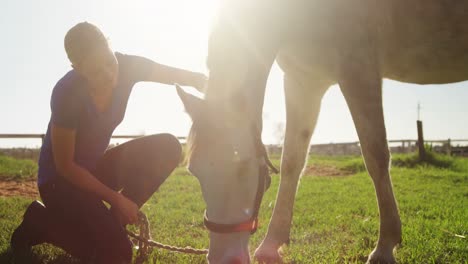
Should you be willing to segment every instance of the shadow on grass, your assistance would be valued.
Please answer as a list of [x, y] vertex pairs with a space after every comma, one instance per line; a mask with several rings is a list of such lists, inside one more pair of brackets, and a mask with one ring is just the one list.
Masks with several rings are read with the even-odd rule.
[[79, 264], [84, 263], [66, 254], [55, 255], [52, 257], [39, 254], [33, 250], [32, 254], [20, 256], [20, 259], [14, 259], [13, 254], [10, 247], [5, 251], [0, 253], [0, 263], [5, 264], [45, 264], [43, 263], [52, 264]]
[[9, 249], [5, 251], [0, 253], [0, 263], [6, 263], [4, 264], [14, 263], [12, 257], [12, 253], [10, 249]]

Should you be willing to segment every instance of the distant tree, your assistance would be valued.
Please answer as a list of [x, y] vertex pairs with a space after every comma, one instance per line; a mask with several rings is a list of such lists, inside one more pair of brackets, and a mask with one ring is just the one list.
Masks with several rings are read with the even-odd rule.
[[274, 130], [273, 135], [275, 139], [275, 143], [279, 145], [282, 145], [284, 141], [285, 133], [285, 125], [283, 122], [279, 122], [274, 125]]

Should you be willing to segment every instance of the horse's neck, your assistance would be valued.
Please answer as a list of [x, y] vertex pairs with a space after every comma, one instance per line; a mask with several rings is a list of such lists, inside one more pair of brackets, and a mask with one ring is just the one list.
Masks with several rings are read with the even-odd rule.
[[[232, 36], [228, 35], [228, 39], [234, 39], [228, 45], [246, 45], [251, 44], [257, 46], [249, 46], [244, 49], [232, 49], [245, 54], [237, 54], [236, 58], [246, 59], [239, 64], [234, 63], [228, 71], [220, 71], [229, 60], [221, 60], [217, 57], [229, 57], [233, 54], [227, 54], [222, 50], [213, 50], [208, 53], [217, 58], [212, 58], [213, 63], [210, 67], [210, 81], [204, 98], [215, 107], [224, 108], [229, 113], [231, 109], [235, 109], [241, 106], [244, 117], [250, 119], [258, 130], [262, 130], [262, 115], [266, 83], [270, 70], [279, 48], [279, 30], [271, 22], [282, 23], [273, 18], [280, 14], [281, 6], [286, 4], [281, 0], [226, 0], [227, 5], [220, 14], [221, 20], [220, 27], [214, 27], [213, 37], [223, 38], [231, 31], [221, 27], [226, 23], [237, 30], [232, 32]], [[247, 37], [248, 41], [242, 41], [239, 36]], [[210, 48], [216, 49], [220, 45], [215, 45]], [[217, 41], [212, 39], [213, 43]]]

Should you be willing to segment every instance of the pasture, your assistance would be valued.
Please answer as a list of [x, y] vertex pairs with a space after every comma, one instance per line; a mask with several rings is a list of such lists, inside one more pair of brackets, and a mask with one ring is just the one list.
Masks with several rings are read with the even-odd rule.
[[[310, 157], [309, 166], [301, 180], [295, 203], [293, 223], [289, 245], [282, 248], [286, 263], [364, 263], [369, 252], [374, 248], [378, 235], [378, 210], [372, 182], [365, 169], [361, 157]], [[399, 205], [403, 230], [403, 241], [396, 253], [397, 263], [467, 263], [468, 257], [468, 159], [432, 155], [428, 163], [418, 163], [415, 154], [395, 155], [392, 159], [393, 165], [391, 170], [395, 194]], [[150, 221], [153, 239], [166, 244], [204, 248], [208, 247], [208, 232], [204, 229], [202, 214], [205, 207], [197, 180], [186, 172], [185, 167], [179, 167], [160, 189], [143, 208]], [[8, 263], [10, 258], [9, 239], [14, 229], [19, 223], [26, 206], [31, 202], [33, 198], [17, 197], [0, 197], [0, 263]], [[272, 210], [278, 185], [278, 175], [273, 175], [272, 185], [264, 197], [260, 212], [260, 228], [251, 240], [251, 250], [254, 250], [264, 236]], [[28, 162], [19, 161], [0, 157], [0, 180], [16, 178], [23, 181], [28, 178], [23, 169], [35, 170], [36, 168]], [[80, 263], [61, 251], [48, 245], [34, 246], [34, 263]], [[187, 255], [154, 249], [147, 263], [205, 263], [205, 256]], [[273, 157], [273, 164], [279, 165], [278, 157]]]

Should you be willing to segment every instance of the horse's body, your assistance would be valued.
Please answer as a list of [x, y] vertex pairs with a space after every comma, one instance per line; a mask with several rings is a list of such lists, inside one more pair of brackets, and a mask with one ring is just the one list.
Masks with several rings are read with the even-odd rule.
[[[294, 14], [304, 14], [293, 20], [294, 24], [289, 26], [291, 30], [282, 44], [277, 58], [284, 71], [288, 71], [290, 67], [298, 67], [305, 72], [327, 77], [335, 82], [339, 82], [338, 69], [349, 58], [375, 58], [382, 77], [410, 83], [428, 84], [433, 83], [447, 83], [468, 80], [468, 27], [467, 23], [468, 5], [465, 1], [423, 0], [406, 1], [402, 0], [382, 1], [378, 2], [369, 0], [351, 1], [332, 0], [325, 3], [321, 1], [295, 1], [297, 8]], [[294, 65], [288, 66], [288, 61], [292, 61]]]
[[[300, 175], [305, 163], [311, 136], [314, 129], [323, 95], [331, 85], [338, 83], [349, 106], [360, 140], [366, 166], [375, 186], [380, 215], [380, 233], [377, 245], [369, 257], [369, 262], [394, 263], [393, 248], [401, 239], [401, 224], [389, 174], [389, 155], [382, 106], [382, 78], [420, 84], [457, 82], [468, 79], [468, 1], [432, 0], [392, 0], [386, 1], [358, 0], [348, 1], [338, 0], [238, 1], [227, 4], [211, 34], [208, 63], [210, 78], [205, 101], [201, 103], [186, 95], [181, 96], [194, 122], [192, 155], [189, 168], [199, 178], [207, 205], [207, 215], [214, 221], [222, 223], [239, 223], [252, 214], [240, 209], [252, 208], [258, 174], [254, 167], [265, 160], [254, 155], [255, 142], [251, 127], [255, 125], [260, 130], [264, 91], [269, 70], [275, 58], [284, 72], [287, 121], [281, 168], [281, 180], [274, 211], [266, 237], [255, 253], [258, 259], [273, 262], [280, 260], [278, 248], [289, 239], [294, 199]], [[211, 231], [210, 261], [217, 263], [229, 263], [233, 260], [247, 262], [246, 242], [249, 233], [221, 235]], [[239, 177], [238, 160], [245, 161], [241, 171], [245, 178]]]

